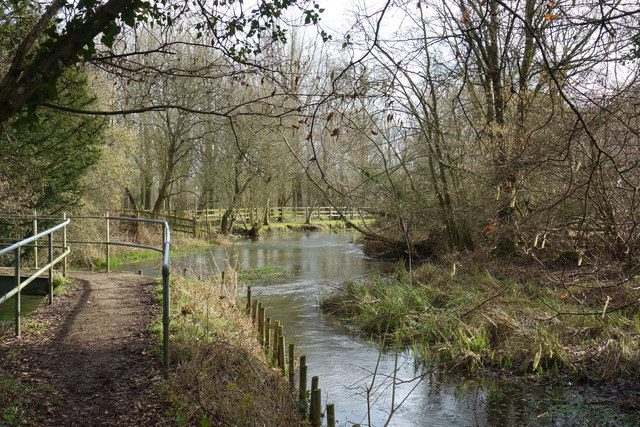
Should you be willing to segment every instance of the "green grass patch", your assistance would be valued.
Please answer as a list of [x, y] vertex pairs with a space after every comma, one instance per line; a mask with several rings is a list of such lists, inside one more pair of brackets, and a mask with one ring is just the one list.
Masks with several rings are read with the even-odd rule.
[[70, 279], [64, 277], [60, 275], [55, 275], [53, 280], [54, 288], [54, 293], [63, 295], [68, 293], [77, 288], [75, 282]]
[[[119, 265], [148, 259], [157, 258], [161, 258], [161, 253], [156, 251], [140, 249], [135, 249], [123, 249], [119, 250], [114, 254], [110, 254], [109, 263], [111, 269], [115, 268]], [[94, 259], [95, 270], [104, 270], [106, 265], [104, 256], [103, 258]]]
[[266, 266], [262, 267], [245, 269], [238, 270], [238, 281], [248, 286], [256, 286], [277, 284], [282, 283], [293, 276], [294, 272], [291, 267], [283, 266]]
[[546, 411], [531, 420], [536, 425], [562, 425], [616, 427], [629, 427], [638, 426], [639, 418], [626, 414], [622, 414], [618, 411], [608, 406], [609, 402], [570, 402], [554, 404], [546, 408]]

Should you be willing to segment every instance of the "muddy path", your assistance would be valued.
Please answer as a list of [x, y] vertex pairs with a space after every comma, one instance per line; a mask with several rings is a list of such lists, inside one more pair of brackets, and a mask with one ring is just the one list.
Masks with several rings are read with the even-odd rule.
[[153, 320], [158, 318], [160, 307], [154, 301], [156, 284], [153, 279], [132, 274], [71, 273], [75, 283], [66, 294], [57, 294], [52, 307], [45, 303], [24, 321], [22, 337], [16, 338], [11, 332], [3, 338], [0, 350], [0, 369], [5, 376], [18, 379], [31, 386], [49, 385], [49, 387], [36, 387], [36, 396], [32, 398], [33, 404], [23, 416], [25, 423], [44, 425], [94, 426], [129, 425], [162, 425], [162, 399], [158, 384], [162, 379], [161, 356], [152, 350], [157, 344], [149, 329]]

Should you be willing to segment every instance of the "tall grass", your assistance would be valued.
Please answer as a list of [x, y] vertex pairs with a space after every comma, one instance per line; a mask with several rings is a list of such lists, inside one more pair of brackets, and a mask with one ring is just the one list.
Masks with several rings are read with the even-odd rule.
[[[542, 283], [505, 277], [498, 279], [486, 271], [470, 270], [452, 277], [449, 271], [432, 264], [425, 264], [414, 271], [413, 281], [408, 280], [408, 274], [401, 264], [393, 275], [346, 282], [336, 293], [323, 301], [321, 306], [324, 311], [349, 320], [359, 326], [364, 333], [382, 338], [386, 344], [413, 348], [418, 360], [439, 365], [450, 370], [492, 369], [519, 374], [561, 373], [598, 380], [619, 376], [636, 376], [640, 371], [640, 323], [637, 303], [603, 315], [603, 300], [594, 297], [577, 299], [567, 297], [568, 291]], [[622, 296], [608, 307], [620, 307], [637, 296], [621, 300]]]
[[172, 342], [171, 349], [171, 359], [176, 369], [167, 383], [169, 414], [179, 425], [273, 425], [283, 426], [299, 424], [295, 403], [289, 392], [288, 383], [278, 372], [269, 367], [257, 342], [255, 331], [248, 317], [242, 313], [243, 305], [239, 298], [236, 275], [229, 269], [225, 275], [225, 282], [196, 280], [177, 277], [172, 284], [172, 305], [173, 317], [171, 325]]

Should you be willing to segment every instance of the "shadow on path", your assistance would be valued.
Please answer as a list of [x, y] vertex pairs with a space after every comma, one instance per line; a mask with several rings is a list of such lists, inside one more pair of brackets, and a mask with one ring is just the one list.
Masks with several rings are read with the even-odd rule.
[[156, 425], [161, 424], [162, 402], [159, 390], [154, 385], [161, 380], [161, 358], [150, 351], [155, 343], [149, 330], [150, 324], [159, 314], [159, 306], [154, 301], [155, 280], [146, 277], [120, 273], [71, 273], [77, 285], [68, 295], [57, 295], [52, 306], [43, 306], [31, 316], [22, 338], [6, 337], [0, 353], [0, 366], [4, 372], [12, 373], [26, 382], [36, 384], [48, 383], [53, 386], [43, 419], [45, 425]]

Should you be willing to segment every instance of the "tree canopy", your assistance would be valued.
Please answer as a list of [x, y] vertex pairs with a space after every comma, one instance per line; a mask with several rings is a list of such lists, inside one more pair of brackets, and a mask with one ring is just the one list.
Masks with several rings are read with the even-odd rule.
[[[139, 24], [160, 25], [170, 26], [179, 17], [189, 16], [199, 39], [205, 38], [237, 60], [243, 60], [250, 54], [260, 53], [261, 47], [254, 42], [254, 37], [267, 32], [275, 40], [285, 40], [286, 29], [278, 23], [285, 9], [295, 6], [302, 8], [307, 23], [318, 22], [320, 7], [314, 4], [307, 8], [307, 0], [262, 1], [254, 7], [247, 7], [242, 0], [185, 3], [166, 0], [155, 2], [139, 0], [83, 0], [76, 2], [58, 0], [42, 3], [25, 0], [8, 1], [4, 0], [0, 4], [0, 25], [8, 27], [4, 45], [0, 47], [0, 58], [7, 68], [2, 70], [2, 78], [0, 82], [0, 126], [25, 106], [32, 108], [56, 97], [56, 81], [64, 69], [84, 61], [108, 59], [97, 54], [96, 41], [100, 35], [100, 41], [107, 49], [112, 46], [116, 37], [124, 28], [135, 29]], [[135, 51], [125, 55], [136, 55]]]

